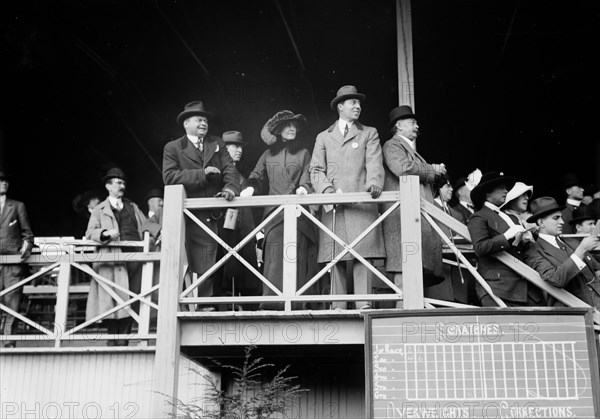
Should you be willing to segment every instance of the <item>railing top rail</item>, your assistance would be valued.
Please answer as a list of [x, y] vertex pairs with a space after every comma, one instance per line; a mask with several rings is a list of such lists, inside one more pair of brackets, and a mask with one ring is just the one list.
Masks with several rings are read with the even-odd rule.
[[399, 200], [399, 192], [393, 191], [387, 191], [382, 193], [379, 198], [373, 199], [369, 193], [364, 192], [321, 194], [295, 195], [266, 195], [246, 197], [237, 197], [231, 201], [227, 201], [222, 198], [187, 198], [184, 205], [186, 209], [223, 208], [254, 207], [267, 207], [285, 204], [314, 205], [327, 205], [361, 203], [378, 203], [395, 202]]

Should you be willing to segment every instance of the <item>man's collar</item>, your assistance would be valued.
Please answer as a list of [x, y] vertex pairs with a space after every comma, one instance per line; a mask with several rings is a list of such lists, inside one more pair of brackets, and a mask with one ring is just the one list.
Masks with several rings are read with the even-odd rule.
[[541, 238], [553, 246], [557, 248], [561, 248], [558, 245], [556, 238], [556, 236], [551, 235], [543, 233], [539, 233], [539, 238]]
[[566, 203], [576, 207], [579, 207], [581, 205], [581, 201], [569, 198], [567, 198]]
[[407, 137], [406, 137], [402, 135], [397, 132], [396, 131], [396, 136], [405, 140], [411, 147], [414, 151], [416, 149], [415, 142]]
[[108, 199], [112, 207], [118, 208], [118, 203], [121, 203], [122, 206], [122, 198], [112, 197], [113, 196], [108, 196]]

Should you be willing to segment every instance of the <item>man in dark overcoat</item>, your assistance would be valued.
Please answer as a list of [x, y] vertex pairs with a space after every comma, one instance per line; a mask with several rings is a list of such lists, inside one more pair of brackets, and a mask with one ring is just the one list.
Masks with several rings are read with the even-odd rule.
[[[29, 222], [25, 206], [22, 202], [7, 198], [9, 183], [8, 175], [0, 169], [0, 255], [20, 255], [22, 259], [26, 259], [29, 255], [33, 246], [34, 237]], [[24, 278], [28, 271], [26, 264], [2, 264], [0, 268], [0, 291], [4, 291]], [[7, 294], [1, 298], [0, 302], [15, 312], [19, 311], [22, 293], [22, 287]], [[0, 324], [4, 325], [0, 329], [1, 334], [9, 335], [13, 333], [14, 316], [1, 311]], [[15, 341], [6, 341], [4, 347], [15, 347]]]
[[[434, 203], [434, 190], [433, 186], [437, 179], [446, 174], [445, 164], [429, 164], [416, 150], [416, 142], [419, 129], [415, 115], [409, 105], [402, 105], [391, 110], [389, 116], [389, 126], [393, 136], [383, 145], [383, 154], [385, 166], [385, 177], [384, 190], [389, 191], [399, 191], [399, 176], [414, 175], [419, 177], [421, 199]], [[440, 283], [443, 279], [442, 252], [441, 239], [429, 224], [424, 219], [421, 224], [422, 249], [418, 249], [418, 254], [422, 257], [425, 285]], [[383, 230], [387, 255], [385, 269], [394, 275], [394, 281], [397, 286], [402, 287], [402, 250], [400, 216], [400, 210], [397, 209], [383, 221]], [[392, 204], [383, 204], [383, 209], [387, 210]]]
[[[163, 180], [166, 185], [183, 184], [188, 198], [201, 198], [221, 196], [230, 202], [239, 192], [239, 175], [223, 140], [218, 136], [207, 135], [209, 122], [213, 114], [205, 110], [203, 103], [198, 100], [187, 104], [177, 118], [177, 122], [185, 128], [185, 135], [166, 144], [163, 153]], [[191, 219], [186, 216], [186, 247], [189, 265], [192, 271], [202, 276], [216, 261], [218, 244]], [[192, 213], [204, 224], [218, 234], [218, 225], [225, 212], [218, 208], [210, 210], [193, 210]], [[205, 295], [213, 292], [202, 287], [199, 292]]]

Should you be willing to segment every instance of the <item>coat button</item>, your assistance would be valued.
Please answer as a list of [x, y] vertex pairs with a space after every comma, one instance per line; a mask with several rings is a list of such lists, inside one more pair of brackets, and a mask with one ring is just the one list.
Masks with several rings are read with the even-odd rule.
[[206, 221], [208, 224], [210, 222], [210, 218], [207, 218]]

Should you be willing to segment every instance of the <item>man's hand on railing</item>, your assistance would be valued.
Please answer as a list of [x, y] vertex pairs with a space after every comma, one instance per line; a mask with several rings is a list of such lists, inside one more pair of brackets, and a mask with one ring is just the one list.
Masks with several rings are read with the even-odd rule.
[[447, 171], [444, 163], [439, 163], [441, 164], [432, 164], [432, 166], [437, 176], [438, 175], [446, 175], [447, 173]]
[[303, 186], [299, 186], [296, 190], [296, 194], [299, 195], [307, 195], [308, 193], [308, 192]]
[[235, 195], [236, 194], [232, 191], [228, 189], [224, 189], [224, 190], [216, 194], [215, 197], [222, 197], [226, 199], [224, 200], [231, 201], [234, 199]]
[[381, 194], [382, 192], [382, 188], [378, 186], [374, 185], [371, 185], [368, 189], [367, 191], [371, 193], [371, 197], [374, 199], [378, 198]]
[[31, 247], [29, 243], [30, 242], [24, 241], [22, 246], [20, 250], [20, 253], [21, 259], [26, 259], [31, 253], [31, 249], [32, 245]]
[[102, 232], [100, 236], [101, 240], [109, 240], [118, 239], [119, 235], [119, 233], [117, 229], [109, 229], [111, 230], [106, 230]]
[[241, 197], [248, 197], [253, 196], [255, 190], [254, 189], [252, 186], [250, 186], [241, 191], [240, 196]]

